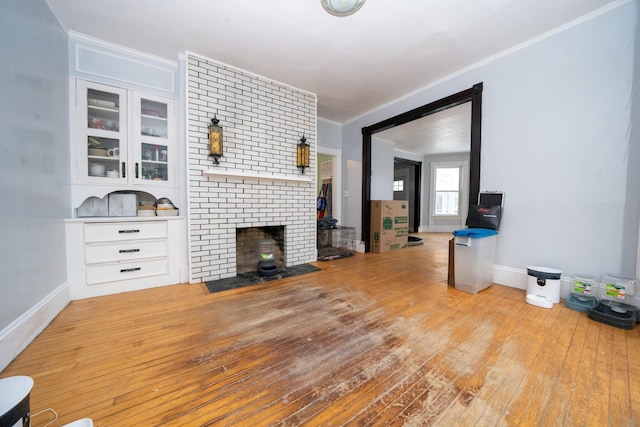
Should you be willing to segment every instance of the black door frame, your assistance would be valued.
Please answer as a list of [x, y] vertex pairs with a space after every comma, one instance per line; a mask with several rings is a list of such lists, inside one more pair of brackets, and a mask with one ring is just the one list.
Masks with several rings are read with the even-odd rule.
[[367, 127], [362, 128], [363, 139], [362, 196], [362, 216], [361, 220], [362, 228], [361, 232], [366, 252], [370, 252], [370, 233], [371, 221], [370, 217], [371, 209], [370, 205], [371, 197], [371, 149], [372, 135], [376, 133], [462, 104], [471, 101], [471, 132], [469, 205], [477, 203], [480, 186], [480, 162], [481, 140], [482, 98], [483, 83], [481, 82], [468, 89], [395, 116]]
[[409, 232], [417, 232], [419, 228], [420, 217], [421, 213], [420, 205], [421, 199], [421, 188], [422, 166], [422, 162], [406, 159], [398, 157], [394, 157], [394, 163], [412, 166], [415, 172], [414, 180], [413, 184], [414, 188], [413, 194], [417, 202], [413, 204], [414, 225], [414, 229], [410, 229]]

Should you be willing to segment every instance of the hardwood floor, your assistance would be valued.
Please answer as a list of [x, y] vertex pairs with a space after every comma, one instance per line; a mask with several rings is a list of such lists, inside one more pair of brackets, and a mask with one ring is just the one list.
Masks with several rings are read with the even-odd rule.
[[[350, 258], [314, 263], [323, 271], [210, 295], [203, 285], [178, 285], [72, 302], [0, 375], [30, 375], [35, 381], [30, 404], [33, 413], [51, 407], [59, 413], [58, 425], [89, 416], [97, 426], [297, 426], [385, 425], [494, 426], [607, 426], [640, 425], [640, 336], [637, 327], [629, 332], [587, 319], [586, 315], [557, 304], [550, 310], [525, 304], [525, 291], [496, 285], [474, 296], [447, 286], [448, 234], [422, 234], [425, 244], [386, 254], [359, 254]], [[34, 427], [46, 424], [46, 414], [32, 418]]]

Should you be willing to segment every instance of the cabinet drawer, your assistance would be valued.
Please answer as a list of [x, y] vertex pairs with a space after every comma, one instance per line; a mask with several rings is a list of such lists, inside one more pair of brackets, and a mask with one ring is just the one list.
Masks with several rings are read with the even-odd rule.
[[168, 262], [165, 257], [160, 259], [153, 259], [107, 264], [87, 265], [86, 269], [87, 281], [88, 285], [133, 279], [158, 275], [168, 274]]
[[166, 221], [150, 221], [148, 222], [129, 222], [107, 223], [93, 223], [85, 224], [84, 229], [84, 235], [85, 243], [120, 241], [159, 238], [167, 238], [167, 225]]
[[143, 241], [129, 242], [99, 243], [87, 244], [85, 248], [85, 263], [92, 264], [106, 262], [134, 260], [147, 258], [166, 257], [168, 253], [166, 240], [141, 240]]

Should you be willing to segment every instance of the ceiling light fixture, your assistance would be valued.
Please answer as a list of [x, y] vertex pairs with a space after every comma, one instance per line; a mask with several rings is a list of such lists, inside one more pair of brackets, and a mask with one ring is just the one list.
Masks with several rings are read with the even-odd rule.
[[321, 0], [322, 5], [327, 12], [335, 16], [339, 16], [339, 17], [351, 15], [360, 9], [364, 4], [366, 0]]

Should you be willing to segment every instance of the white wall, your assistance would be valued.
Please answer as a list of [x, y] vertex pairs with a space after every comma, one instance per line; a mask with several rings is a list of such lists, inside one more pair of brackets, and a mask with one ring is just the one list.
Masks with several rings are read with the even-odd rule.
[[[2, 237], [0, 241], [0, 264], [1, 268], [0, 299], [0, 370], [40, 331], [57, 312], [41, 314], [37, 324], [23, 336], [16, 338], [15, 333], [25, 319], [47, 300], [54, 298], [66, 281], [65, 232], [63, 219], [70, 216], [70, 166], [68, 96], [67, 37], [43, 1], [6, 0], [0, 3], [0, 54], [3, 59], [0, 68], [0, 89], [3, 99], [0, 109], [0, 184], [2, 199]], [[64, 305], [70, 299], [67, 294], [62, 299]]]
[[630, 119], [629, 102], [632, 74], [634, 15], [629, 13], [633, 5], [628, 5], [490, 64], [487, 68], [483, 101], [484, 112], [481, 181], [482, 189], [502, 189], [505, 193], [505, 210], [498, 244], [496, 264], [522, 268], [528, 265], [547, 265], [561, 269], [566, 274], [583, 273], [597, 275], [608, 272], [621, 273], [624, 200], [626, 181], [626, 152]]
[[635, 264], [636, 277], [640, 277], [640, 245], [638, 241], [640, 222], [640, 104], [640, 38], [638, 34], [640, 30], [640, 0], [635, 0], [636, 11], [635, 46], [633, 87], [631, 103], [631, 124], [628, 147], [627, 168], [627, 183], [624, 216], [624, 228], [622, 250], [622, 271], [632, 273]]
[[[632, 274], [631, 267], [623, 265], [623, 236], [629, 231], [636, 231], [631, 239], [637, 246], [637, 230], [627, 230], [623, 225], [624, 210], [638, 226], [638, 213], [625, 198], [628, 174], [631, 82], [633, 70], [635, 23], [637, 14], [634, 2], [629, 2], [513, 52], [476, 66], [398, 102], [346, 124], [343, 129], [343, 152], [348, 163], [362, 165], [361, 129], [405, 111], [468, 88], [479, 82], [484, 82], [483, 101], [481, 189], [500, 189], [506, 192], [506, 201], [495, 264], [522, 272], [527, 265], [546, 265], [559, 268], [567, 275], [578, 272], [598, 275], [605, 272]], [[361, 201], [351, 198], [347, 205], [347, 216], [360, 223]], [[347, 182], [348, 191], [353, 192], [352, 183]]]
[[[236, 228], [285, 226], [285, 268], [317, 260], [316, 241], [316, 162], [317, 146], [316, 129], [316, 95], [189, 53], [188, 57], [189, 195], [191, 282], [209, 281], [236, 276]], [[224, 131], [224, 156], [216, 167], [208, 156], [208, 126], [215, 113]], [[296, 154], [297, 145], [304, 134], [311, 148], [310, 165], [303, 177], [297, 167]], [[253, 173], [253, 178], [241, 178], [228, 175], [206, 176], [209, 169], [222, 173]], [[268, 179], [270, 175], [290, 178], [282, 180]]]
[[393, 200], [394, 163], [394, 144], [372, 137], [371, 168], [371, 200]]
[[337, 123], [319, 118], [317, 119], [318, 141], [318, 146], [321, 146], [325, 148], [339, 150], [342, 148], [342, 126]]

